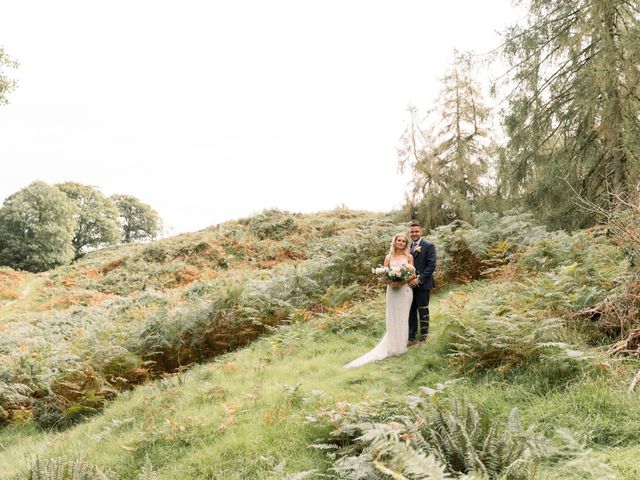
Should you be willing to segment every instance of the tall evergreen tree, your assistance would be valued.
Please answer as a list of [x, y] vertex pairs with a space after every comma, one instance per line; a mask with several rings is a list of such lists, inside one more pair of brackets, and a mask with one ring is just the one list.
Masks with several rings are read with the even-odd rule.
[[123, 243], [131, 243], [137, 241], [142, 241], [154, 238], [159, 234], [162, 227], [162, 223], [159, 214], [150, 206], [142, 202], [134, 196], [118, 194], [111, 197], [119, 212], [119, 218], [122, 229], [122, 239]]
[[106, 197], [95, 187], [74, 182], [67, 182], [55, 185], [77, 206], [76, 221], [76, 231], [72, 242], [76, 253], [76, 257], [80, 256], [83, 250], [116, 243], [120, 240], [120, 227], [118, 221], [119, 212], [112, 200]]
[[526, 23], [507, 30], [504, 51], [511, 67], [508, 76], [511, 90], [505, 124], [509, 140], [507, 150], [500, 167], [500, 176], [507, 192], [514, 197], [523, 196], [534, 210], [545, 213], [549, 221], [557, 226], [565, 226], [575, 219], [574, 226], [586, 226], [592, 219], [575, 211], [565, 180], [582, 196], [602, 206], [611, 205], [616, 198], [624, 195], [639, 178], [640, 123], [640, 6], [636, 1], [618, 0], [528, 0], [520, 2], [529, 9]]
[[23, 270], [38, 272], [69, 263], [74, 258], [74, 250], [72, 244], [75, 228], [75, 205], [57, 188], [38, 181], [13, 194], [6, 199], [0, 211], [0, 264]]
[[4, 49], [0, 46], [0, 105], [4, 105], [8, 102], [7, 95], [10, 92], [16, 87], [16, 81], [6, 76], [4, 69], [7, 68], [17, 68], [18, 64], [16, 61], [11, 59], [6, 53]]
[[436, 120], [429, 124], [418, 118], [416, 108], [410, 107], [410, 124], [401, 138], [401, 143], [398, 153], [401, 170], [412, 170], [413, 176], [409, 201], [417, 211], [417, 215], [426, 225], [431, 226], [447, 223], [454, 219], [470, 219], [473, 206], [487, 191], [489, 183], [487, 175], [491, 164], [494, 144], [487, 126], [489, 111], [485, 105], [479, 88], [472, 74], [473, 67], [470, 56], [456, 53], [453, 65], [442, 80], [443, 87], [438, 104], [427, 117]]

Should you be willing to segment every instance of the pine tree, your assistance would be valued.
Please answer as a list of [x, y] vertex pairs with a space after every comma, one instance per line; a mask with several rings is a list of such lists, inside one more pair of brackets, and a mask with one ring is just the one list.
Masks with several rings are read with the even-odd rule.
[[576, 211], [566, 181], [582, 196], [602, 206], [611, 207], [616, 198], [623, 196], [639, 178], [638, 155], [640, 128], [640, 28], [638, 3], [624, 0], [527, 0], [528, 16], [526, 24], [513, 27], [507, 31], [503, 52], [510, 63], [508, 105], [505, 120], [509, 144], [499, 170], [506, 192], [513, 197], [524, 197], [531, 208], [543, 213], [554, 226], [585, 226], [592, 222], [591, 216]]
[[471, 57], [456, 52], [454, 64], [443, 79], [443, 88], [438, 105], [428, 116], [437, 119], [433, 125], [427, 126], [418, 117], [417, 109], [410, 107], [411, 122], [401, 139], [401, 145], [398, 151], [401, 170], [410, 169], [413, 174], [410, 201], [417, 211], [417, 215], [428, 227], [448, 223], [455, 219], [469, 220], [474, 205], [487, 191], [489, 183], [487, 175], [492, 161], [493, 142], [488, 129], [489, 110], [484, 104], [479, 88], [473, 78]]

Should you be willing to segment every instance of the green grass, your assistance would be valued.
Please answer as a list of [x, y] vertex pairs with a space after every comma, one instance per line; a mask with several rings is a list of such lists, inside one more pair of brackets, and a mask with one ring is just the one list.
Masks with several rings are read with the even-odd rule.
[[[626, 382], [635, 366], [631, 364], [607, 374], [605, 378], [589, 377], [552, 390], [538, 391], [529, 371], [511, 375], [508, 379], [494, 372], [468, 377], [453, 374], [443, 353], [443, 324], [439, 322], [441, 295], [433, 299], [433, 335], [426, 345], [411, 348], [405, 355], [355, 369], [345, 370], [341, 366], [374, 346], [382, 331], [384, 305], [381, 296], [374, 302], [362, 303], [330, 319], [338, 324], [350, 316], [371, 315], [370, 326], [356, 331], [333, 333], [312, 323], [288, 326], [244, 349], [224, 356], [209, 364], [197, 366], [184, 374], [139, 387], [116, 400], [98, 417], [63, 433], [42, 433], [27, 424], [11, 426], [0, 431], [0, 478], [8, 479], [26, 469], [28, 459], [37, 453], [42, 457], [78, 455], [123, 479], [136, 479], [147, 454], [162, 479], [198, 478], [217, 479], [281, 479], [285, 474], [313, 469], [325, 471], [330, 464], [323, 453], [307, 446], [328, 436], [327, 425], [306, 423], [305, 418], [323, 408], [339, 408], [346, 403], [414, 393], [420, 385], [430, 386], [457, 377], [459, 381], [445, 390], [445, 395], [472, 401], [495, 416], [505, 416], [516, 405], [525, 425], [533, 424], [550, 437], [559, 426], [572, 430], [618, 471], [620, 478], [637, 478], [636, 456], [640, 447], [640, 397], [626, 392]], [[544, 467], [559, 478], [565, 475], [559, 464]]]
[[[321, 407], [411, 392], [417, 376], [430, 383], [447, 379], [441, 369], [424, 372], [423, 366], [435, 362], [429, 348], [414, 348], [404, 356], [354, 370], [342, 369], [343, 365], [373, 346], [380, 334], [383, 321], [381, 302], [376, 301], [375, 334], [366, 335], [361, 332], [340, 334], [319, 332], [313, 325], [298, 325], [285, 328], [273, 336], [262, 339], [246, 349], [225, 356], [210, 364], [196, 367], [183, 376], [146, 385], [122, 396], [105, 410], [99, 418], [62, 433], [39, 433], [26, 426], [13, 426], [4, 430], [0, 439], [0, 470], [6, 478], [24, 470], [28, 458], [36, 453], [44, 457], [81, 455], [87, 460], [115, 472], [122, 478], [135, 478], [147, 453], [163, 478], [261, 478], [277, 473], [274, 468], [280, 464], [286, 473], [321, 467], [327, 463], [322, 453], [307, 447], [326, 432], [326, 427], [305, 424], [305, 417]], [[360, 305], [352, 313], [357, 314], [368, 306]], [[281, 341], [292, 336], [297, 342]]]
[[[373, 236], [380, 242], [393, 227], [387, 217], [337, 211], [308, 217], [273, 212], [151, 244], [97, 251], [73, 265], [43, 275], [7, 276], [6, 283], [14, 300], [2, 300], [0, 310], [0, 380], [35, 385], [38, 395], [56, 382], [46, 377], [55, 371], [63, 380], [86, 381], [92, 395], [99, 389], [110, 359], [126, 359], [122, 348], [145, 336], [138, 331], [150, 317], [169, 330], [163, 340], [172, 341], [186, 320], [209, 322], [202, 309], [214, 300], [231, 304], [223, 313], [231, 315], [244, 286], [265, 294], [240, 305], [247, 316], [266, 316], [279, 301], [290, 302], [281, 320], [293, 322], [235, 352], [123, 393], [94, 418], [63, 432], [42, 432], [29, 419], [34, 407], [12, 407], [10, 425], [0, 428], [0, 480], [11, 480], [25, 474], [31, 457], [80, 456], [120, 479], [136, 479], [148, 455], [161, 479], [282, 479], [288, 474], [313, 469], [326, 475], [332, 461], [309, 444], [327, 442], [332, 425], [306, 421], [324, 411], [340, 412], [354, 403], [413, 394], [420, 388], [456, 379], [438, 396], [464, 399], [498, 420], [517, 407], [523, 422], [552, 439], [560, 428], [569, 430], [601, 459], [614, 467], [622, 479], [638, 479], [637, 455], [640, 448], [640, 395], [627, 392], [628, 383], [640, 366], [637, 360], [608, 357], [597, 325], [578, 313], [590, 308], [626, 278], [626, 267], [614, 245], [587, 236], [549, 235], [550, 241], [521, 246], [522, 255], [493, 278], [455, 287], [432, 297], [432, 324], [429, 341], [399, 357], [347, 371], [342, 366], [373, 347], [384, 332], [384, 296], [366, 283], [367, 261], [377, 261], [376, 254], [351, 248]], [[569, 360], [552, 347], [537, 350], [536, 357], [520, 354], [532, 345], [522, 335], [482, 328], [487, 318], [534, 324], [550, 317], [564, 319], [550, 332], [551, 338], [585, 354], [579, 361]], [[558, 457], [542, 466], [541, 478], [574, 478], [575, 469]], [[451, 262], [462, 272], [466, 271], [445, 241], [452, 232], [441, 231], [439, 265]], [[489, 245], [483, 229], [465, 232], [479, 251]], [[466, 363], [450, 356], [456, 342], [466, 342]], [[485, 361], [496, 345], [496, 332], [504, 335], [497, 360]], [[490, 257], [494, 265], [505, 265], [500, 258]], [[180, 277], [185, 281], [177, 288], [172, 282]], [[351, 266], [359, 261], [358, 278]]]

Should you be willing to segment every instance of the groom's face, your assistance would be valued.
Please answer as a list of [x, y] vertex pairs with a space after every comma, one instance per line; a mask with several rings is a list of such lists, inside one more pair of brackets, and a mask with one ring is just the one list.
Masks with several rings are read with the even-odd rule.
[[416, 226], [412, 226], [409, 231], [411, 239], [414, 242], [420, 239], [422, 235], [422, 231], [421, 227]]

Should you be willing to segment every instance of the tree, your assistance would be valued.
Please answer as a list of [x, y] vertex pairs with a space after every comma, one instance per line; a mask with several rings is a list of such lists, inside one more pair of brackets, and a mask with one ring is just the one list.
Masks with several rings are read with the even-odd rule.
[[112, 200], [106, 197], [95, 187], [73, 182], [66, 182], [56, 185], [76, 206], [76, 229], [72, 243], [74, 247], [76, 258], [85, 250], [119, 242], [121, 233], [118, 218], [119, 212]]
[[142, 241], [154, 238], [159, 234], [162, 224], [161, 220], [157, 212], [151, 207], [133, 196], [117, 194], [110, 197], [119, 211], [119, 217], [122, 230], [122, 241], [125, 243], [131, 243], [135, 241]]
[[410, 106], [410, 124], [401, 138], [401, 145], [398, 150], [400, 170], [410, 169], [413, 174], [411, 193], [408, 200], [427, 227], [448, 223], [455, 219], [469, 220], [474, 204], [487, 193], [490, 181], [487, 176], [492, 160], [494, 144], [487, 127], [489, 112], [472, 77], [471, 56], [456, 52], [453, 65], [442, 80], [443, 86], [439, 102], [429, 116], [438, 120], [429, 125], [419, 119], [417, 109]]
[[8, 103], [7, 94], [11, 92], [16, 86], [16, 81], [6, 76], [4, 72], [4, 67], [11, 68], [18, 68], [18, 63], [10, 58], [5, 52], [1, 46], [0, 48], [0, 105], [4, 105]]
[[638, 157], [640, 142], [640, 9], [637, 3], [624, 0], [523, 0], [529, 13], [526, 24], [513, 27], [507, 31], [503, 52], [510, 64], [508, 106], [505, 121], [509, 147], [499, 169], [502, 182], [511, 197], [523, 197], [534, 210], [544, 212], [548, 221], [556, 226], [586, 226], [592, 222], [592, 216], [582, 214], [566, 191], [566, 179], [580, 196], [607, 208], [613, 205], [615, 198], [625, 195], [640, 175]]
[[16, 269], [38, 272], [69, 263], [75, 257], [72, 242], [76, 225], [75, 220], [76, 209], [72, 202], [58, 189], [43, 182], [38, 181], [13, 194], [6, 199], [0, 211], [0, 265], [6, 265]]

